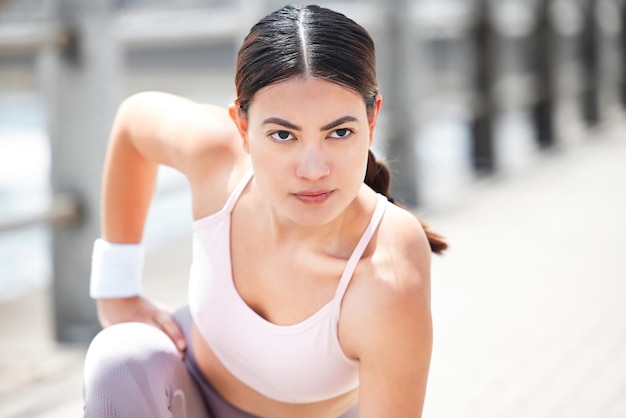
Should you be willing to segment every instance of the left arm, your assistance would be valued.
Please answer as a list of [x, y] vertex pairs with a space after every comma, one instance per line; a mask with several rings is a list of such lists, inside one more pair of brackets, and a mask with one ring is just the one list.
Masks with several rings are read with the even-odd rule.
[[423, 407], [432, 348], [432, 324], [430, 306], [430, 250], [422, 228], [417, 225], [407, 230], [406, 225], [403, 233], [396, 233], [396, 245], [389, 243], [392, 250], [381, 277], [376, 278], [370, 285], [370, 289], [361, 300], [367, 308], [360, 309], [361, 316], [354, 348], [360, 363], [359, 418], [379, 417], [410, 418], [421, 417]]

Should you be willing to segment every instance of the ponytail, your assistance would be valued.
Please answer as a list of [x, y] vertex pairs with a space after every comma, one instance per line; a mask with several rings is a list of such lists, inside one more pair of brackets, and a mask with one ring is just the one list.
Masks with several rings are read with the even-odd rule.
[[[365, 179], [365, 183], [375, 191], [382, 194], [387, 197], [390, 201], [399, 206], [399, 204], [389, 197], [389, 191], [391, 184], [391, 174], [389, 169], [384, 163], [377, 161], [371, 150], [369, 150], [368, 155], [367, 167]], [[442, 236], [430, 230], [428, 225], [423, 220], [418, 218], [425, 232], [430, 245], [431, 251], [436, 254], [441, 254], [448, 248], [448, 244]]]

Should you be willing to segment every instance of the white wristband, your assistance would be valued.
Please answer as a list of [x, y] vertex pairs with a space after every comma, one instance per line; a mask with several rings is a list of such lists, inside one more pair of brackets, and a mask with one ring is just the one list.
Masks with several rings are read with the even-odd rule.
[[142, 295], [142, 281], [144, 261], [144, 248], [142, 244], [124, 244], [110, 243], [102, 239], [97, 239], [94, 243], [92, 258], [92, 266], [90, 282], [90, 296], [95, 299], [104, 298], [121, 298]]

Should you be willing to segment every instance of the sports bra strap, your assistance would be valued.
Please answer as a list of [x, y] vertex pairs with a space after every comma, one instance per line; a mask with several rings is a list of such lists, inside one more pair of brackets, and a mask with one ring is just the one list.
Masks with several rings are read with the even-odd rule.
[[243, 191], [250, 181], [253, 175], [253, 170], [251, 166], [239, 181], [235, 188], [229, 197], [226, 203], [222, 209], [227, 213], [231, 213], [236, 203]]
[[[356, 246], [347, 263], [340, 280], [335, 294], [333, 300], [335, 305], [334, 309], [336, 314], [338, 313], [345, 293], [350, 282], [357, 265], [361, 258], [363, 253], [377, 229], [382, 219], [389, 200], [383, 194], [378, 194], [378, 200], [377, 205], [368, 225]], [[338, 315], [335, 316], [337, 319]]]

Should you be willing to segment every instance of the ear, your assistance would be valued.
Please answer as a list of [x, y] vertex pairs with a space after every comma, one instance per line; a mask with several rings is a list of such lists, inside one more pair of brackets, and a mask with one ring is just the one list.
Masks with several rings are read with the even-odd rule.
[[381, 93], [377, 93], [375, 97], [375, 107], [373, 112], [368, 121], [369, 123], [369, 145], [372, 146], [374, 138], [374, 133], [376, 126], [378, 118], [383, 102], [383, 98]]
[[244, 150], [249, 154], [249, 145], [247, 133], [248, 126], [248, 122], [246, 118], [242, 117], [238, 104], [236, 102], [229, 105], [228, 110], [230, 116], [236, 126], [242, 140], [242, 145]]

